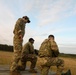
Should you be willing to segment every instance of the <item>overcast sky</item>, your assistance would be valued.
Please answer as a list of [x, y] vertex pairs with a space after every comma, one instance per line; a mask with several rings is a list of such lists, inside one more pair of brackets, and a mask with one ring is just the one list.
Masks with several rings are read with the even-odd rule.
[[58, 43], [59, 47], [61, 53], [71, 53], [76, 54], [76, 0], [0, 0], [0, 44], [14, 45], [13, 44], [13, 31], [15, 23], [17, 20], [19, 18], [26, 15], [30, 18], [31, 22], [32, 23], [26, 24], [26, 30], [25, 28], [26, 35], [25, 33], [23, 45], [27, 42], [30, 37], [34, 38], [35, 40], [35, 44], [34, 42], [35, 49], [39, 49], [41, 42], [48, 37], [49, 34], [53, 34], [55, 37], [56, 42]]

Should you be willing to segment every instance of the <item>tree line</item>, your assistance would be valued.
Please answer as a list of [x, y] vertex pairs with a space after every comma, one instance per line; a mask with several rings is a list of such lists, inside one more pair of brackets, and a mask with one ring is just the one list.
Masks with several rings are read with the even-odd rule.
[[[5, 44], [0, 44], [0, 51], [4, 51], [13, 52], [13, 46]], [[60, 53], [59, 56], [60, 56], [64, 57], [62, 56], [66, 57], [66, 56], [70, 57], [71, 56], [76, 58], [76, 54], [70, 54]], [[39, 50], [35, 49], [33, 50], [35, 50], [35, 54], [38, 55]]]
[[5, 44], [0, 44], [0, 51], [6, 51], [13, 52], [13, 46]]
[[[13, 46], [5, 44], [0, 44], [0, 51], [4, 51], [13, 52]], [[38, 55], [38, 50], [37, 49], [33, 49], [35, 50], [35, 54]]]

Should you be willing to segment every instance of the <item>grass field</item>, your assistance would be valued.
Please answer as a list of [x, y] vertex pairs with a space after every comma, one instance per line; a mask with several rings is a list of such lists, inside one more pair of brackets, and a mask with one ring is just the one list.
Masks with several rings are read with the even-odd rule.
[[[76, 58], [70, 57], [59, 57], [62, 58], [65, 62], [65, 71], [68, 71], [66, 70], [71, 69], [72, 75], [76, 75]], [[12, 60], [13, 53], [11, 52], [6, 52], [0, 51], [0, 65], [10, 65]], [[55, 67], [51, 67], [51, 70], [55, 70], [57, 68]], [[30, 63], [28, 61], [27, 65], [28, 63], [28, 67]], [[40, 62], [37, 62], [37, 66], [39, 63]], [[38, 61], [39, 61], [39, 60], [38, 59]]]

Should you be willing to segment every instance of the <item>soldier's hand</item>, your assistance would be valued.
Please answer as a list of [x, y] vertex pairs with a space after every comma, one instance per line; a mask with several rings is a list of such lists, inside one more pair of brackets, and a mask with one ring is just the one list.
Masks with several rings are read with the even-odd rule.
[[22, 40], [23, 40], [23, 39], [22, 35], [19, 35], [19, 39]]

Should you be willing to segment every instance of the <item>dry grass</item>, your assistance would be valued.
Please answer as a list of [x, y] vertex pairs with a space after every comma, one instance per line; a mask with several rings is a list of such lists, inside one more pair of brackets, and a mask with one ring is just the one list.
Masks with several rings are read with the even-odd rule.
[[[68, 57], [59, 57], [64, 60], [65, 64], [64, 68], [65, 66], [64, 71], [66, 72], [69, 68], [71, 71], [72, 75], [76, 75], [76, 58]], [[50, 70], [55, 71], [57, 70], [56, 66], [52, 66], [51, 68], [50, 66]], [[39, 60], [38, 58], [37, 67], [39, 64]]]
[[[69, 69], [71, 69], [72, 75], [76, 75], [76, 58], [71, 58], [73, 57], [69, 58], [71, 57], [67, 58], [69, 57], [64, 58], [66, 57], [59, 57], [62, 58], [65, 62], [65, 71]], [[12, 60], [13, 53], [11, 52], [6, 52], [0, 51], [0, 65], [10, 65], [10, 64]], [[56, 67], [51, 67], [51, 70], [56, 70]], [[37, 62], [37, 66], [39, 63], [40, 62]], [[29, 66], [29, 63], [26, 64]], [[39, 61], [39, 60], [38, 59], [38, 61]]]
[[65, 62], [65, 70], [69, 69], [67, 68], [71, 69], [72, 75], [76, 75], [76, 58], [63, 58], [63, 59]]
[[7, 65], [5, 64], [9, 65], [12, 59], [13, 52], [12, 54], [12, 52], [8, 52], [0, 51], [0, 65]]

